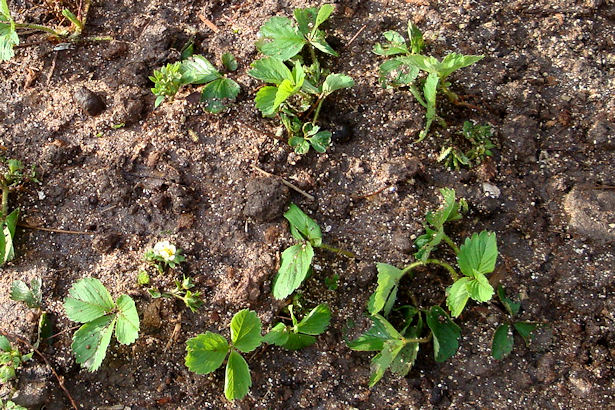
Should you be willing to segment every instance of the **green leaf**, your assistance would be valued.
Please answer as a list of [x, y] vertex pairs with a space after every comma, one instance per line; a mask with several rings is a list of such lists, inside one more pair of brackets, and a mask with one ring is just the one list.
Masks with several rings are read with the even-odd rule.
[[4, 248], [4, 255], [2, 263], [4, 263], [14, 259], [14, 242], [15, 232], [19, 216], [19, 209], [14, 209], [6, 218], [4, 224], [4, 239], [5, 243]]
[[259, 109], [264, 117], [269, 117], [275, 115], [277, 107], [274, 103], [276, 98], [276, 95], [278, 88], [274, 86], [265, 86], [258, 91], [255, 98], [255, 104], [257, 109]]
[[243, 309], [234, 315], [231, 322], [231, 341], [236, 348], [245, 353], [251, 352], [259, 346], [262, 342], [261, 329], [261, 321], [255, 312], [247, 309]]
[[219, 113], [225, 109], [227, 100], [235, 100], [240, 90], [239, 85], [234, 81], [225, 77], [221, 77], [211, 82], [204, 87], [201, 97], [201, 102], [205, 102], [205, 110], [211, 113], [215, 114]]
[[480, 234], [474, 233], [471, 237], [466, 239], [463, 245], [461, 245], [460, 250], [457, 256], [457, 262], [462, 273], [467, 276], [473, 277], [479, 274], [484, 274], [492, 272], [495, 268], [496, 261], [498, 254], [496, 238], [495, 232], [482, 231]]
[[424, 43], [423, 36], [421, 31], [412, 21], [408, 21], [408, 35], [410, 39], [411, 46], [411, 50], [412, 54], [420, 54], [424, 47]]
[[[42, 312], [39, 319], [37, 333], [37, 340], [34, 345], [37, 349], [43, 341], [48, 341], [53, 335], [53, 323], [49, 320], [49, 316], [46, 312]], [[48, 342], [51, 344], [51, 341]]]
[[434, 73], [430, 73], [425, 81], [423, 93], [425, 97], [425, 101], [427, 106], [426, 119], [426, 124], [424, 130], [420, 133], [418, 142], [426, 137], [430, 129], [431, 125], [433, 121], [436, 117], [436, 94], [439, 80], [438, 75]]
[[314, 253], [314, 251], [310, 243], [300, 243], [287, 248], [282, 254], [282, 261], [281, 266], [273, 282], [272, 293], [276, 299], [284, 299], [300, 286], [306, 277], [308, 273]]
[[318, 11], [316, 8], [309, 8], [301, 9], [299, 8], [294, 10], [294, 16], [298, 24], [299, 31], [306, 36], [311, 32], [311, 28], [314, 25]]
[[234, 71], [238, 68], [238, 64], [233, 54], [227, 52], [222, 55], [222, 62], [225, 68], [229, 71]]
[[252, 384], [249, 367], [246, 361], [240, 354], [235, 351], [231, 351], [227, 363], [225, 377], [225, 395], [228, 400], [232, 401], [237, 399], [240, 400], [246, 396]]
[[533, 336], [532, 332], [536, 330], [541, 324], [526, 322], [516, 322], [512, 324], [523, 339], [527, 347]]
[[289, 332], [287, 341], [282, 345], [285, 349], [290, 350], [298, 350], [312, 345], [316, 342], [316, 338], [311, 335], [301, 334]]
[[328, 131], [321, 131], [311, 137], [306, 139], [310, 144], [315, 151], [321, 153], [325, 153], [330, 144], [332, 133]]
[[0, 0], [0, 18], [1, 20], [11, 22], [12, 20], [9, 8], [7, 2], [7, 0]]
[[230, 348], [226, 339], [219, 334], [208, 331], [188, 340], [186, 343], [187, 354], [185, 358], [185, 364], [189, 370], [197, 374], [206, 374], [214, 371], [221, 366]]
[[435, 231], [426, 226], [426, 233], [418, 237], [415, 241], [415, 245], [418, 249], [415, 254], [415, 258], [424, 262], [428, 259], [431, 253], [441, 242], [444, 237], [444, 232], [442, 227], [440, 226], [437, 231]]
[[404, 340], [393, 339], [385, 341], [382, 351], [373, 358], [371, 362], [371, 366], [372, 374], [370, 375], [369, 386], [371, 388], [382, 378], [385, 372], [391, 365], [404, 346]]
[[[390, 371], [401, 377], [406, 376], [414, 364], [416, 360], [420, 346], [420, 344], [415, 342], [406, 342], [405, 346], [400, 350], [398, 354], [394, 359], [390, 366]], [[414, 327], [409, 329], [405, 337], [415, 339], [419, 337], [418, 325]]]
[[415, 54], [410, 55], [397, 57], [406, 64], [415, 66], [421, 70], [425, 71], [430, 74], [438, 75], [438, 71], [439, 63], [437, 59], [431, 56], [427, 56]]
[[69, 292], [69, 297], [65, 300], [64, 305], [68, 318], [73, 321], [83, 323], [89, 322], [111, 312], [115, 307], [110, 294], [101, 282], [95, 278], [84, 278], [74, 283]]
[[10, 342], [6, 336], [2, 335], [0, 335], [0, 350], [6, 352], [10, 352], [12, 349], [11, 343]]
[[442, 227], [447, 222], [457, 220], [461, 218], [459, 211], [459, 203], [455, 201], [455, 190], [450, 188], [441, 188], [440, 192], [444, 200], [442, 206], [434, 213], [428, 213], [426, 216], [426, 221], [437, 229]]
[[469, 281], [468, 286], [468, 290], [471, 298], [479, 302], [485, 302], [490, 301], [494, 293], [494, 289], [490, 284], [488, 280], [484, 275], [480, 273], [476, 273], [474, 278]]
[[289, 222], [292, 228], [298, 231], [305, 239], [309, 240], [312, 245], [316, 247], [320, 246], [322, 242], [322, 234], [319, 225], [302, 211], [297, 205], [291, 203], [288, 210], [284, 215], [284, 216]]
[[[310, 146], [310, 142], [304, 138], [298, 136], [294, 136], [289, 139], [289, 145], [294, 148], [294, 151], [298, 154], [303, 155], [309, 152]], [[291, 233], [296, 231], [299, 237], [300, 235], [297, 230], [291, 227]], [[302, 240], [302, 238], [300, 239], [293, 235], [297, 240]]]
[[122, 295], [116, 300], [117, 310], [117, 318], [115, 330], [115, 335], [118, 341], [123, 344], [131, 344], [138, 338], [138, 334], [140, 327], [139, 317], [136, 308], [135, 303], [131, 297], [127, 295]]
[[468, 288], [468, 285], [471, 279], [467, 277], [462, 277], [453, 283], [446, 291], [447, 295], [447, 300], [446, 298], [447, 305], [453, 317], [458, 317], [463, 310], [470, 296], [470, 292]]
[[109, 345], [115, 323], [115, 315], [107, 315], [98, 318], [83, 325], [77, 330], [73, 336], [73, 342], [71, 347], [75, 355], [76, 362], [80, 364], [92, 372], [96, 371], [100, 366], [106, 355], [106, 351]]
[[405, 40], [398, 32], [392, 31], [387, 31], [383, 33], [383, 35], [389, 43], [384, 45], [384, 46], [379, 43], [376, 43], [373, 49], [373, 52], [378, 55], [389, 56], [409, 53]]
[[32, 288], [29, 288], [27, 284], [21, 280], [17, 280], [12, 282], [11, 287], [10, 298], [15, 301], [21, 301], [25, 303], [29, 308], [39, 308], [42, 300], [41, 288], [42, 282], [40, 278], [34, 278], [31, 283]]
[[180, 71], [182, 76], [181, 80], [182, 84], [203, 84], [208, 83], [220, 77], [221, 75], [213, 65], [204, 57], [200, 55], [194, 55], [188, 59], [181, 62]]
[[514, 340], [509, 324], [506, 323], [499, 326], [494, 333], [492, 344], [492, 355], [496, 360], [500, 360], [510, 354], [513, 348]]
[[452, 53], [447, 55], [437, 67], [438, 74], [443, 81], [453, 72], [461, 68], [463, 68], [473, 64], [479, 61], [485, 57], [482, 55], [469, 55], [465, 56], [457, 53]]
[[319, 8], [314, 25], [314, 26], [312, 30], [314, 33], [315, 31], [322, 23], [328, 19], [334, 10], [334, 7], [330, 4], [324, 4]]
[[79, 34], [83, 31], [84, 25], [82, 21], [78, 19], [76, 15], [69, 10], [67, 9], [63, 9], [62, 11], [62, 15], [68, 19], [75, 27], [75, 34]]
[[275, 325], [263, 338], [263, 341], [269, 344], [273, 344], [277, 346], [283, 346], [288, 340], [289, 332], [287, 326], [280, 322]]
[[306, 40], [296, 27], [294, 27], [290, 19], [276, 16], [269, 19], [260, 29], [260, 34], [265, 38], [271, 40], [260, 47], [260, 51], [264, 54], [271, 57], [275, 57], [283, 61], [287, 60], [299, 53], [305, 44]]
[[329, 308], [326, 304], [321, 304], [317, 306], [296, 325], [296, 330], [301, 333], [311, 335], [320, 335], [326, 330], [329, 325], [331, 318], [331, 312]]
[[381, 263], [377, 264], [378, 277], [377, 281], [378, 285], [376, 290], [368, 302], [368, 310], [370, 314], [374, 314], [378, 313], [384, 309], [384, 315], [387, 317], [396, 299], [399, 282], [404, 275], [403, 271], [391, 265]]
[[323, 93], [325, 96], [329, 95], [335, 91], [340, 89], [353, 87], [355, 84], [354, 80], [349, 76], [342, 74], [329, 74], [326, 78], [323, 84], [322, 89]]
[[317, 30], [311, 37], [310, 44], [317, 49], [325, 53], [337, 57], [340, 55], [326, 42], [324, 32]]
[[299, 91], [301, 87], [295, 87], [291, 81], [285, 79], [280, 84], [277, 89], [275, 97], [273, 104], [273, 109], [276, 109], [285, 101], [291, 96], [295, 94]]
[[502, 285], [499, 285], [497, 289], [497, 294], [501, 302], [504, 306], [510, 315], [513, 316], [517, 315], [520, 309], [521, 304], [519, 302], [515, 302], [507, 297], [505, 290]]
[[350, 349], [358, 351], [378, 351], [383, 349], [385, 341], [392, 339], [400, 339], [401, 335], [383, 316], [376, 314], [370, 317], [372, 321], [372, 327], [366, 332], [353, 341], [349, 341], [347, 344]]
[[454, 355], [458, 349], [461, 330], [458, 325], [453, 322], [442, 308], [438, 306], [433, 306], [426, 315], [427, 326], [432, 330], [434, 350], [434, 357], [437, 362], [443, 362]]
[[247, 73], [251, 76], [267, 83], [272, 83], [278, 85], [285, 80], [294, 81], [291, 71], [280, 59], [269, 57], [270, 58], [265, 58], [254, 61], [251, 65], [252, 69]]
[[[5, 365], [5, 366], [0, 367], [0, 383], [6, 383], [11, 380], [16, 376], [15, 368], [14, 367], [9, 365]], [[0, 404], [2, 404], [1, 401]]]
[[[19, 38], [15, 29], [14, 23], [11, 19], [8, 23], [0, 23], [0, 61], [7, 61], [11, 59], [14, 55], [14, 46], [19, 45]], [[8, 16], [10, 17], [10, 13]]]

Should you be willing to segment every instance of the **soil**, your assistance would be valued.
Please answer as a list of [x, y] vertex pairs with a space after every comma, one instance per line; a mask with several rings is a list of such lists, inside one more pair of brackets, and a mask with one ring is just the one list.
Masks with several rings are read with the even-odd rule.
[[[252, 102], [260, 83], [246, 74], [257, 54], [254, 45], [259, 27], [272, 15], [290, 16], [294, 8], [316, 5], [302, 0], [224, 1], [111, 0], [92, 4], [85, 34], [114, 37], [115, 41], [82, 43], [59, 51], [40, 34], [25, 34], [13, 60], [0, 64], [0, 138], [5, 156], [36, 165], [41, 184], [31, 184], [11, 196], [11, 206], [22, 208], [22, 224], [84, 232], [80, 235], [19, 228], [15, 258], [0, 274], [0, 329], [34, 342], [38, 315], [7, 297], [12, 280], [43, 278], [43, 308], [52, 316], [58, 337], [43, 351], [81, 408], [595, 408], [612, 408], [615, 398], [615, 270], [615, 122], [615, 4], [612, 0], [486, 1], [424, 0], [340, 1], [326, 29], [341, 58], [325, 59], [330, 70], [351, 74], [357, 86], [333, 95], [323, 108], [323, 121], [337, 132], [328, 153], [296, 156], [285, 142], [275, 139], [276, 121], [262, 118]], [[527, 347], [517, 338], [512, 355], [498, 362], [489, 356], [493, 330], [507, 318], [496, 304], [470, 304], [458, 321], [462, 329], [461, 348], [445, 363], [435, 363], [430, 345], [423, 346], [413, 370], [401, 380], [388, 373], [373, 389], [367, 388], [371, 354], [349, 350], [344, 342], [366, 328], [365, 305], [375, 286], [377, 261], [403, 266], [413, 261], [413, 238], [421, 234], [424, 212], [438, 206], [440, 187], [452, 187], [471, 204], [468, 216], [452, 225], [452, 237], [458, 242], [473, 232], [488, 229], [497, 233], [500, 255], [497, 272], [491, 279], [523, 297], [521, 318], [546, 324]], [[245, 400], [231, 404], [223, 397], [224, 369], [207, 376], [192, 375], [184, 365], [185, 340], [208, 330], [227, 334], [231, 316], [243, 307], [256, 310], [266, 330], [277, 322], [287, 301], [274, 301], [270, 289], [281, 251], [293, 241], [282, 213], [292, 200], [322, 225], [326, 243], [355, 252], [356, 260], [318, 251], [313, 276], [300, 288], [304, 307], [327, 301], [333, 312], [332, 327], [311, 347], [293, 353], [269, 345], [248, 356], [254, 385]], [[451, 76], [452, 89], [478, 108], [454, 106], [441, 99], [438, 110], [450, 127], [435, 126], [426, 141], [412, 145], [424, 124], [424, 110], [407, 90], [383, 90], [377, 81], [380, 58], [370, 51], [385, 29], [403, 31], [410, 18], [424, 31], [429, 53], [440, 58], [450, 51], [487, 56], [482, 61]], [[61, 306], [72, 283], [85, 276], [98, 277], [116, 296], [126, 292], [134, 297], [143, 322], [139, 339], [130, 347], [112, 343], [101, 369], [93, 374], [79, 368], [70, 351], [72, 324]], [[163, 64], [178, 60], [182, 45], [193, 36], [197, 52], [218, 63], [223, 52], [233, 52], [241, 66], [233, 76], [243, 88], [235, 104], [218, 116], [207, 114], [188, 97], [198, 89], [188, 87], [156, 109], [147, 76]], [[146, 250], [163, 238], [182, 247], [188, 261], [167, 277], [153, 276], [163, 289], [184, 273], [192, 277], [206, 304], [194, 314], [179, 301], [152, 298], [135, 283]], [[494, 126], [495, 156], [477, 169], [450, 171], [436, 161], [441, 146], [457, 134], [466, 119]], [[15, 387], [30, 408], [62, 409], [70, 406], [48, 368], [37, 358], [24, 366]], [[411, 286], [426, 304], [449, 284], [444, 271], [423, 269]], [[28, 0], [12, 0], [11, 6], [17, 21], [56, 22], [57, 11]], [[316, 197], [314, 202], [255, 170], [254, 165], [287, 180]], [[329, 290], [323, 281], [336, 274], [340, 277], [338, 290]], [[213, 31], [199, 16], [209, 19], [219, 30]]]

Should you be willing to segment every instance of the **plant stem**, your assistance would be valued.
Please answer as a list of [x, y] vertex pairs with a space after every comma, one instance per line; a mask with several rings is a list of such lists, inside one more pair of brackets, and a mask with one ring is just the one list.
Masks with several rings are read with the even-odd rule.
[[2, 213], [1, 218], [4, 219], [8, 214], [8, 204], [9, 188], [3, 181], [0, 183], [0, 187], [2, 190], [2, 210], [1, 208]]
[[447, 269], [453, 281], [458, 281], [459, 276], [453, 267], [449, 264], [445, 262], [441, 261], [437, 259], [427, 259], [425, 262], [419, 261], [413, 263], [405, 267], [402, 271], [403, 275], [415, 268], [419, 266], [423, 266], [429, 264], [433, 264], [438, 265]]
[[317, 120], [323, 103], [325, 98], [322, 94], [319, 98], [317, 105], [312, 122], [312, 124], [314, 124], [315, 125]]
[[432, 337], [432, 333], [430, 332], [428, 335], [422, 338], [403, 338], [403, 340], [405, 344], [410, 343], [426, 343], [430, 341]]
[[46, 32], [54, 36], [59, 37], [63, 37], [63, 35], [51, 28], [42, 25], [27, 23], [15, 23], [15, 28], [20, 28], [31, 29]]
[[445, 234], [444, 234], [443, 238], [446, 243], [454, 250], [455, 254], [458, 254], [460, 251], [459, 247]]
[[322, 243], [319, 247], [334, 253], [341, 254], [349, 258], [356, 258], [356, 255], [351, 252], [344, 250]]

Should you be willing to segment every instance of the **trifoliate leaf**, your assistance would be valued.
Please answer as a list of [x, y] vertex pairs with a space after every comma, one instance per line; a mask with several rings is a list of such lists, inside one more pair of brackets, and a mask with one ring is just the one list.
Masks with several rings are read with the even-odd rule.
[[[294, 136], [289, 139], [289, 145], [294, 148], [295, 153], [303, 155], [309, 152], [310, 146], [310, 142], [304, 138], [299, 136]], [[298, 232], [296, 229], [291, 227], [291, 233]], [[298, 238], [294, 235], [292, 236], [299, 240], [303, 240]], [[298, 237], [301, 235], [297, 233]]]
[[438, 306], [433, 306], [426, 315], [427, 324], [431, 330], [433, 335], [434, 357], [437, 362], [443, 362], [454, 355], [458, 349], [461, 330], [458, 325], [453, 322], [442, 308]]
[[501, 302], [511, 316], [515, 316], [519, 312], [521, 304], [519, 302], [515, 302], [511, 299], [506, 296], [505, 290], [500, 284], [497, 289], [497, 294]]
[[182, 75], [181, 80], [182, 84], [203, 84], [208, 83], [220, 77], [221, 76], [217, 69], [204, 57], [200, 55], [194, 55], [188, 59], [181, 62], [180, 71]]
[[234, 100], [237, 96], [240, 90], [239, 85], [234, 81], [225, 77], [221, 77], [211, 82], [204, 87], [201, 97], [201, 102], [205, 103], [205, 110], [211, 113], [216, 114], [222, 112], [226, 107], [226, 102]]
[[224, 390], [226, 398], [231, 401], [244, 398], [252, 384], [249, 367], [245, 359], [240, 354], [233, 350], [230, 354], [227, 363], [225, 377], [225, 388]]
[[373, 52], [378, 55], [389, 56], [409, 53], [405, 40], [400, 34], [394, 31], [387, 31], [382, 34], [388, 42], [388, 44], [381, 45], [380, 43], [376, 43], [373, 49]]
[[41, 291], [42, 282], [40, 278], [34, 278], [31, 282], [31, 288], [24, 282], [20, 280], [12, 281], [11, 287], [10, 298], [15, 301], [22, 301], [30, 308], [39, 308], [43, 297]]
[[272, 83], [278, 85], [285, 80], [294, 81], [291, 71], [280, 59], [270, 57], [257, 60], [251, 64], [252, 70], [250, 70], [248, 74], [253, 77], [267, 83]]
[[463, 310], [470, 296], [468, 285], [471, 279], [467, 277], [462, 277], [453, 283], [446, 291], [447, 295], [446, 303], [453, 317], [458, 317]]
[[325, 153], [330, 144], [332, 135], [331, 131], [320, 131], [311, 137], [306, 139], [310, 144], [315, 151], [321, 153]]
[[401, 335], [383, 316], [376, 314], [370, 317], [373, 323], [371, 328], [366, 332], [353, 341], [349, 341], [347, 344], [350, 349], [358, 351], [378, 351], [383, 349], [385, 341], [392, 339], [400, 339]]
[[481, 273], [476, 273], [473, 279], [468, 282], [468, 290], [471, 298], [479, 302], [485, 302], [490, 301], [494, 293], [494, 289], [490, 284], [487, 278]]
[[391, 265], [381, 263], [377, 264], [378, 277], [377, 281], [378, 285], [376, 290], [370, 298], [368, 302], [368, 310], [370, 314], [374, 314], [378, 313], [384, 309], [384, 315], [388, 316], [392, 307], [395, 302], [399, 283], [404, 274], [403, 271]]
[[64, 305], [68, 318], [73, 321], [83, 323], [89, 322], [111, 312], [115, 307], [111, 296], [100, 280], [93, 278], [84, 278], [74, 283], [69, 292], [69, 297], [65, 300]]
[[397, 58], [392, 58], [381, 64], [379, 70], [380, 75], [379, 80], [382, 86], [386, 88], [389, 82], [394, 86], [407, 85], [413, 83], [418, 76], [420, 71], [417, 67], [405, 64], [404, 62]]
[[135, 303], [131, 297], [127, 295], [122, 295], [116, 300], [117, 310], [117, 317], [115, 331], [115, 335], [118, 341], [123, 344], [131, 344], [138, 338], [138, 334], [140, 327], [139, 317], [135, 305]]
[[296, 325], [296, 330], [301, 333], [309, 335], [320, 335], [326, 330], [329, 325], [331, 318], [331, 312], [329, 308], [326, 304], [321, 304], [317, 306]]
[[383, 376], [386, 370], [390, 367], [394, 360], [403, 348], [405, 344], [403, 340], [395, 339], [384, 341], [384, 345], [382, 351], [374, 357], [371, 362], [371, 368], [372, 372], [370, 376], [369, 385], [370, 388], [374, 386]]
[[541, 325], [536, 323], [524, 322], [516, 322], [512, 324], [523, 339], [526, 345], [528, 345], [532, 338], [532, 332], [536, 330]]
[[460, 250], [457, 256], [458, 265], [462, 273], [467, 276], [473, 277], [477, 274], [484, 274], [492, 272], [495, 268], [496, 261], [498, 254], [496, 238], [495, 233], [484, 231], [479, 234], [475, 233], [469, 238], [466, 239], [463, 245], [461, 245]]
[[308, 243], [300, 243], [287, 248], [282, 254], [282, 261], [281, 266], [274, 280], [272, 292], [276, 299], [284, 299], [300, 286], [306, 277], [308, 273], [314, 254], [313, 247]]
[[335, 91], [340, 89], [353, 87], [355, 83], [353, 79], [349, 76], [342, 74], [329, 74], [326, 78], [323, 84], [322, 89], [324, 96], [329, 95]]
[[260, 51], [264, 54], [271, 57], [275, 57], [283, 61], [287, 60], [298, 54], [306, 43], [306, 40], [296, 27], [294, 27], [290, 19], [276, 16], [269, 19], [260, 29], [260, 33], [264, 38], [272, 40], [260, 46]]
[[98, 318], [83, 325], [77, 330], [73, 336], [73, 342], [71, 347], [75, 355], [76, 362], [80, 364], [92, 372], [96, 371], [100, 366], [106, 355], [106, 352], [110, 342], [115, 322], [115, 315], [106, 315]]
[[238, 68], [238, 64], [233, 54], [229, 53], [224, 53], [222, 56], [222, 62], [225, 68], [229, 71], [234, 71]]
[[320, 246], [322, 242], [322, 233], [318, 224], [308, 216], [295, 204], [290, 204], [288, 211], [283, 215], [289, 222], [292, 228], [296, 229], [301, 234], [304, 239], [309, 240], [312, 245], [316, 247]]
[[479, 61], [485, 57], [482, 55], [467, 55], [467, 56], [456, 53], [451, 53], [446, 56], [437, 66], [437, 71], [440, 77], [443, 81], [453, 72], [461, 68], [463, 68], [473, 64]]
[[492, 355], [496, 360], [500, 360], [507, 356], [512, 351], [514, 343], [514, 339], [509, 325], [505, 323], [499, 326], [496, 330], [493, 337], [492, 346]]
[[276, 111], [275, 101], [278, 88], [274, 86], [265, 86], [258, 91], [255, 98], [255, 104], [257, 109], [259, 109], [264, 117], [267, 117], [275, 115]]
[[214, 371], [221, 366], [230, 348], [226, 339], [219, 334], [208, 331], [188, 340], [186, 343], [187, 354], [185, 358], [185, 365], [193, 372], [197, 374], [206, 374]]
[[251, 352], [259, 346], [262, 342], [261, 329], [261, 321], [255, 312], [247, 309], [243, 309], [234, 315], [231, 322], [231, 341], [235, 347], [245, 353]]

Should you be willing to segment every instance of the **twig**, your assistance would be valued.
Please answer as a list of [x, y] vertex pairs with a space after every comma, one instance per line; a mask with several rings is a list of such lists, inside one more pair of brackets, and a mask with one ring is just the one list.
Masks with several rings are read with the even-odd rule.
[[13, 335], [0, 331], [5, 337], [9, 337], [14, 339], [27, 346], [28, 348], [33, 350], [38, 356], [42, 358], [45, 363], [50, 369], [53, 374], [57, 380], [60, 388], [61, 388], [71, 403], [72, 407], [76, 410], [78, 410], [78, 407], [70, 393], [65, 386], [62, 378], [60, 377], [47, 359], [40, 351], [27, 341], [15, 335]]
[[46, 339], [50, 340], [60, 335], [70, 331], [78, 329], [81, 325], [77, 325], [63, 330], [46, 338]]
[[615, 190], [615, 186], [605, 185], [597, 185], [593, 187], [593, 189], [602, 190]]
[[27, 229], [37, 230], [56, 233], [69, 234], [95, 235], [95, 233], [93, 232], [76, 231], [59, 229], [53, 228], [48, 228], [29, 225], [28, 224], [18, 223], [18, 226]]
[[345, 47], [347, 47], [351, 45], [354, 41], [363, 31], [367, 26], [368, 25], [363, 25], [358, 31], [349, 41], [346, 45]]
[[181, 311], [177, 320], [172, 333], [163, 351], [166, 352], [175, 341], [181, 329], [182, 313]]
[[283, 184], [299, 193], [304, 196], [311, 201], [315, 201], [315, 197], [309, 194], [301, 189], [295, 185], [287, 181], [283, 178], [279, 176], [270, 173], [264, 170], [253, 164], [252, 168], [261, 173], [267, 176], [272, 177], [278, 178]]
[[202, 15], [203, 14], [198, 13], [197, 15], [199, 19], [213, 31], [217, 33], [217, 32], [221, 31], [220, 30], [213, 22]]
[[393, 185], [387, 185], [373, 192], [362, 195], [360, 195], [352, 198], [355, 200], [364, 199], [377, 195], [381, 193], [392, 186]]
[[55, 52], [52, 62], [49, 74], [46, 82], [46, 86], [49, 86], [50, 83], [55, 70], [58, 53], [59, 52]]

